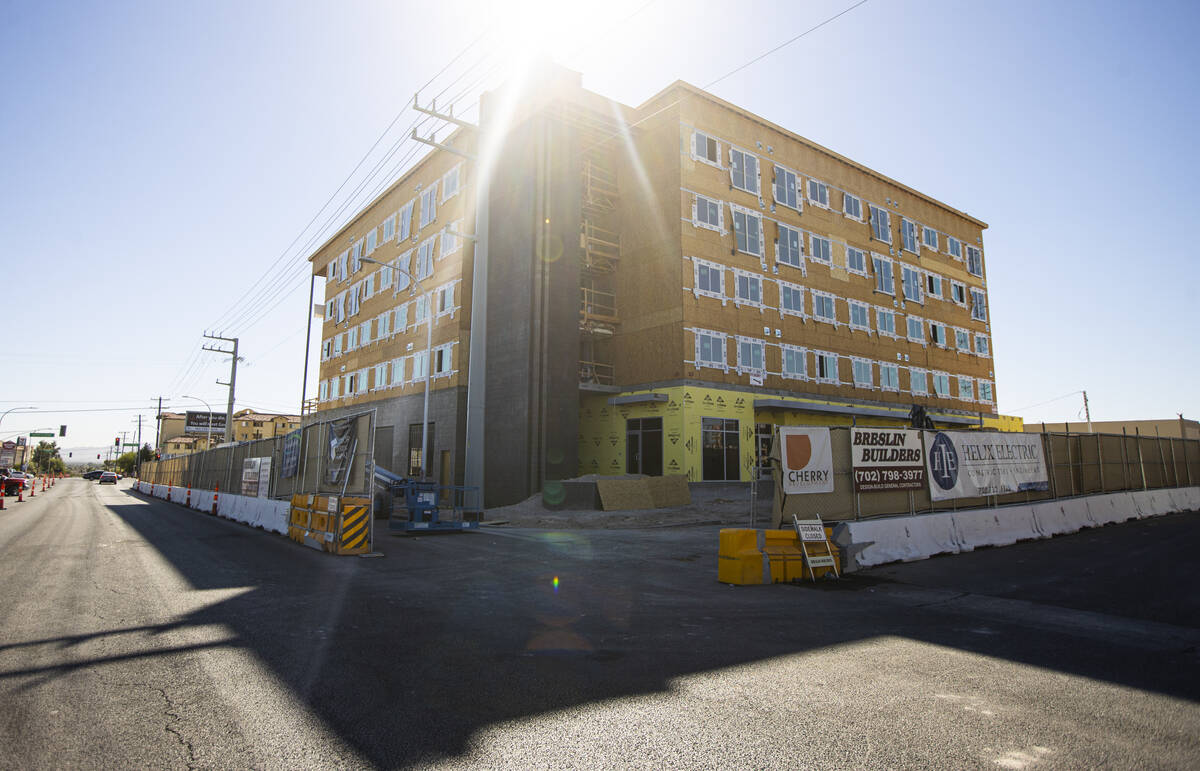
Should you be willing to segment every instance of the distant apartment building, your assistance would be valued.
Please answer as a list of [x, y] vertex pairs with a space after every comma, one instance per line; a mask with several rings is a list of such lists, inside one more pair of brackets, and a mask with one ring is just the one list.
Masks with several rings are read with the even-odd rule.
[[233, 435], [234, 441], [242, 442], [281, 436], [300, 427], [301, 419], [299, 415], [279, 414], [257, 412], [249, 409], [234, 412]]
[[[224, 429], [214, 429], [211, 435], [205, 430], [187, 430], [187, 413], [162, 412], [159, 417], [158, 435], [159, 451], [164, 454], [184, 454], [206, 449], [211, 438], [211, 447], [225, 442]], [[281, 436], [300, 427], [301, 419], [299, 415], [289, 414], [264, 413], [249, 409], [234, 412], [233, 441], [242, 442]]]
[[[921, 406], [938, 426], [1021, 429], [1019, 420], [998, 415], [982, 232], [987, 224], [693, 86], [678, 81], [635, 109], [586, 91], [575, 73], [554, 70], [516, 99], [505, 89], [485, 95], [481, 105], [483, 131], [501, 135], [488, 191], [486, 243], [474, 243], [478, 132], [462, 128], [424, 158], [309, 258], [326, 285], [318, 409], [323, 418], [376, 408], [375, 463], [405, 475], [420, 469], [423, 377], [431, 371], [429, 470], [446, 484], [463, 480], [476, 256], [486, 246], [486, 363], [475, 403], [482, 406], [487, 506], [520, 500], [552, 481], [590, 473], [686, 474], [693, 481], [750, 480], [774, 426], [797, 424], [908, 424], [911, 408]], [[363, 259], [405, 268], [433, 296], [413, 295], [406, 276]], [[433, 314], [432, 348], [427, 354], [424, 322]]]

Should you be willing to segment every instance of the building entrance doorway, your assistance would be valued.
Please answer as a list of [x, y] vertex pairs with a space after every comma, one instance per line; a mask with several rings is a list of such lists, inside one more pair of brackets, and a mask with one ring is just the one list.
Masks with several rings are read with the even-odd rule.
[[663, 444], [662, 417], [650, 418], [628, 419], [626, 442], [627, 473], [654, 476], [661, 476], [663, 472]]
[[740, 444], [739, 425], [738, 420], [702, 417], [703, 481], [740, 481]]

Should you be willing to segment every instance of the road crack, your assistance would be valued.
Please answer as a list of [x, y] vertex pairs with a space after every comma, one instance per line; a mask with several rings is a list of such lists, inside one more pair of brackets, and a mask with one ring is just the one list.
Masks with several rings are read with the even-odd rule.
[[182, 733], [175, 728], [175, 723], [182, 723], [182, 717], [175, 711], [176, 707], [164, 688], [155, 687], [166, 703], [166, 708], [162, 713], [169, 719], [164, 727], [165, 731], [175, 736], [180, 745], [187, 750], [189, 760], [188, 765], [189, 770], [195, 768], [196, 758], [195, 749], [191, 741], [184, 737]]

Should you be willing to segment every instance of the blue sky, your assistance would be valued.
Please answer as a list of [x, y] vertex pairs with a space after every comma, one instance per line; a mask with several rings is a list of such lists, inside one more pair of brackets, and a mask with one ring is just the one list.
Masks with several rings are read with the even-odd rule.
[[[793, 3], [615, 0], [596, 5], [533, 2], [503, 15], [481, 2], [0, 3], [0, 205], [10, 351], [0, 375], [0, 410], [35, 404], [40, 411], [3, 418], [0, 435], [67, 423], [66, 447], [98, 446], [153, 415], [152, 400], [161, 395], [176, 408], [224, 405], [228, 358], [198, 351], [206, 328], [242, 338], [237, 406], [294, 412], [299, 406], [308, 284], [304, 257], [345, 221], [383, 180], [373, 177], [355, 197], [348, 196], [417, 116], [406, 107], [415, 91], [486, 30], [493, 30], [424, 93], [430, 94], [489, 53], [460, 83], [500, 81], [519, 33], [525, 50], [539, 40], [594, 91], [635, 105], [678, 78], [702, 86], [851, 5], [854, 1]], [[999, 408], [1030, 420], [1078, 420], [1086, 388], [1095, 419], [1200, 417], [1189, 299], [1199, 273], [1185, 246], [1197, 206], [1197, 53], [1189, 36], [1198, 18], [1194, 4], [870, 1], [710, 89], [729, 100], [984, 220]], [[401, 119], [312, 227], [304, 229], [397, 114]], [[539, 12], [546, 28], [533, 36], [525, 23]], [[410, 152], [406, 141], [384, 169]]]

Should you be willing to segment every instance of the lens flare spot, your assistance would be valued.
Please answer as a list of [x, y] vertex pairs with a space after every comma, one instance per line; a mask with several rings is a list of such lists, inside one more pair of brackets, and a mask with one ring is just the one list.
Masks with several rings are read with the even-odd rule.
[[543, 500], [546, 505], [555, 506], [562, 504], [565, 499], [565, 488], [561, 482], [551, 480], [544, 483], [543, 494]]
[[555, 593], [557, 593], [559, 586], [560, 581], [558, 576], [555, 576], [552, 581], [553, 589]]
[[560, 259], [563, 255], [563, 244], [562, 239], [555, 235], [551, 234], [546, 234], [537, 240], [535, 249], [537, 258], [546, 263], [553, 263]]

